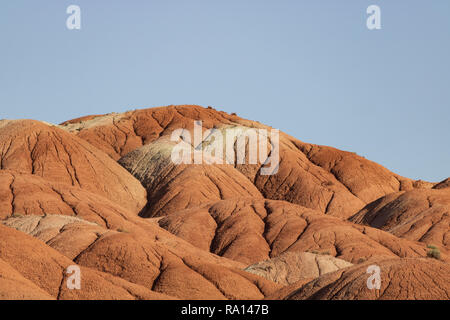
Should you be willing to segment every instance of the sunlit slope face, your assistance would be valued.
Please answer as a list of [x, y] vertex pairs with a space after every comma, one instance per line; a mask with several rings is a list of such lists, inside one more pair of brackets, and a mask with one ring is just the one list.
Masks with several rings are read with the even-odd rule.
[[363, 225], [367, 225], [387, 231], [399, 237], [422, 242], [428, 245], [437, 246], [442, 250], [446, 250], [450, 249], [450, 188], [444, 188], [445, 181], [432, 189], [420, 189], [403, 192], [392, 193], [369, 204], [349, 220]]
[[388, 273], [384, 273], [379, 290], [370, 290], [367, 285], [368, 279], [367, 269], [370, 264], [366, 263], [339, 270], [334, 272], [325, 274], [306, 284], [300, 284], [300, 288], [295, 288], [290, 292], [286, 294], [283, 298], [297, 300], [310, 299], [331, 300], [340, 299], [363, 300], [371, 300], [375, 299], [386, 300], [439, 300], [448, 299], [448, 293], [450, 290], [450, 280], [449, 275], [450, 269], [450, 265], [439, 261], [421, 258], [415, 259], [393, 259], [378, 261], [377, 265], [382, 270], [388, 270]]
[[139, 212], [146, 202], [146, 195], [145, 190], [135, 178], [131, 176], [128, 172], [108, 156], [85, 141], [55, 126], [51, 126], [34, 120], [17, 120], [15, 121], [8, 121], [0, 126], [0, 165], [2, 170], [6, 169], [42, 177], [47, 181], [65, 184], [69, 186], [74, 186], [107, 198], [134, 212]]
[[250, 181], [231, 165], [221, 164], [174, 164], [171, 158], [172, 151], [175, 145], [167, 137], [163, 137], [145, 146], [131, 152], [118, 161], [133, 174], [147, 189], [149, 201], [141, 215], [145, 217], [156, 217], [187, 208], [197, 207], [201, 204], [224, 199], [247, 197], [263, 198], [261, 194]]

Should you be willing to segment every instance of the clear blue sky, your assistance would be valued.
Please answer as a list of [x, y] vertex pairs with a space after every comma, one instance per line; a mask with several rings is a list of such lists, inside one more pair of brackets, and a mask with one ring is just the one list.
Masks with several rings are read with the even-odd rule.
[[[236, 0], [144, 1], [56, 0], [27, 1], [0, 1], [0, 118], [31, 118], [58, 123], [77, 116], [173, 104], [197, 104], [211, 106], [271, 125], [307, 142], [328, 145], [355, 152], [379, 163], [404, 176], [434, 181], [450, 177], [450, 0], [444, 0], [344, 0], [269, 0]], [[80, 5], [82, 12], [82, 30], [72, 32], [66, 28], [66, 8], [71, 4]], [[366, 8], [372, 4], [380, 5], [382, 14], [382, 30], [370, 31], [366, 28]]]

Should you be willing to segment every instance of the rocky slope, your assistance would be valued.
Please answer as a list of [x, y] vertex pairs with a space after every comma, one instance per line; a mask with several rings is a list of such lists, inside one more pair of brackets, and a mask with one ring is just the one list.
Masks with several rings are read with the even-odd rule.
[[250, 264], [269, 259], [286, 252], [293, 252], [316, 251], [329, 254], [349, 262], [355, 263], [374, 258], [393, 257], [426, 257], [426, 247], [416, 242], [400, 239], [386, 232], [374, 228], [356, 225], [306, 208], [283, 201], [248, 199], [239, 200], [225, 200], [207, 205], [201, 208], [179, 211], [158, 220], [160, 226], [198, 247], [228, 258]]
[[377, 200], [367, 206], [351, 218], [350, 221], [362, 224], [367, 225], [387, 231], [396, 236], [425, 243], [429, 245], [433, 245], [438, 246], [442, 249], [450, 249], [450, 188], [438, 188], [433, 189], [415, 190], [398, 193], [393, 193]]
[[301, 286], [285, 296], [284, 299], [293, 299], [297, 300], [310, 299], [330, 300], [349, 299], [354, 300], [358, 299], [363, 300], [429, 300], [450, 299], [450, 266], [445, 263], [433, 260], [425, 259], [395, 259], [380, 261], [376, 264], [381, 268], [380, 279], [380, 289], [369, 289], [367, 285], [367, 281], [370, 275], [367, 273], [368, 263], [339, 270], [319, 277]]
[[56, 182], [78, 187], [105, 197], [135, 212], [139, 212], [146, 203], [146, 194], [141, 184], [119, 165], [105, 154], [84, 141], [56, 127], [41, 122], [29, 120], [18, 120], [14, 121], [2, 120], [0, 124], [0, 170], [13, 170], [20, 173], [26, 173], [36, 175], [52, 182]]
[[[449, 264], [449, 179], [436, 184], [405, 178], [353, 153], [303, 142], [280, 131], [278, 147], [270, 127], [213, 109], [196, 106], [170, 106], [125, 112], [83, 117], [56, 125], [30, 120], [0, 120], [0, 299], [448, 299], [450, 294]], [[193, 151], [192, 160], [198, 153], [211, 152], [202, 164], [175, 164], [170, 156], [179, 142], [171, 140], [174, 130], [182, 129], [194, 136], [194, 120], [203, 121], [200, 141], [184, 141], [182, 145]], [[220, 153], [211, 154], [213, 132], [236, 134], [229, 145], [234, 154], [218, 162]], [[250, 150], [255, 142], [247, 135], [250, 129], [267, 130], [268, 145], [258, 146], [258, 162], [249, 164]], [[366, 285], [368, 265], [379, 265], [382, 274], [381, 290], [369, 290]], [[82, 275], [82, 289], [73, 291], [66, 286], [69, 265], [79, 265]], [[264, 175], [278, 151], [280, 164], [271, 168], [273, 175]], [[243, 149], [243, 164], [238, 160]]]
[[[284, 200], [337, 216], [348, 217], [366, 204], [392, 192], [414, 188], [414, 181], [399, 176], [376, 164], [352, 153], [302, 142], [281, 132], [279, 145], [280, 160], [279, 169], [276, 175], [263, 176], [259, 174], [259, 166], [251, 165], [235, 165], [255, 185], [267, 199]], [[109, 154], [113, 159], [117, 160], [140, 147], [151, 143], [163, 136], [169, 136], [174, 130], [182, 128], [192, 133], [195, 120], [201, 120], [204, 131], [211, 128], [226, 129], [238, 127], [264, 129], [270, 130], [270, 127], [213, 109], [207, 109], [197, 106], [170, 106], [166, 107], [131, 111], [121, 114], [114, 114], [87, 117], [71, 120], [61, 124], [61, 128], [73, 133]]]

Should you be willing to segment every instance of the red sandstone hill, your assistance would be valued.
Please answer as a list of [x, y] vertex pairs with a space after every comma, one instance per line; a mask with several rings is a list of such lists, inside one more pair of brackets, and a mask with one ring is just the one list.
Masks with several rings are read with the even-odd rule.
[[[370, 263], [349, 267], [330, 273], [321, 276], [305, 284], [300, 281], [297, 288], [293, 290], [284, 297], [284, 299], [302, 300], [307, 299], [334, 300], [347, 299], [358, 300], [450, 300], [450, 266], [445, 263], [434, 260], [424, 259], [392, 259], [390, 260], [384, 260], [377, 263], [381, 271], [380, 275], [381, 283], [380, 289], [369, 289], [367, 286], [367, 280], [369, 276], [367, 269]], [[295, 287], [294, 284], [291, 289]]]
[[433, 188], [435, 189], [415, 190], [405, 192], [393, 193], [379, 199], [368, 205], [350, 219], [350, 221], [361, 224], [367, 225], [387, 231], [398, 237], [423, 242], [429, 245], [434, 245], [450, 250], [450, 188]]
[[[243, 137], [248, 128], [272, 130], [268, 126], [209, 108], [194, 106], [171, 106], [104, 115], [86, 116], [56, 126], [32, 120], [0, 121], [0, 299], [370, 299], [448, 299], [450, 281], [448, 277], [449, 210], [449, 179], [437, 184], [405, 178], [353, 153], [302, 142], [280, 131], [279, 138], [279, 166], [275, 175], [264, 175], [261, 170], [275, 146], [267, 145], [268, 154], [256, 164], [248, 164], [248, 153], [243, 164], [173, 164], [170, 154], [177, 143], [169, 140], [173, 131], [182, 128], [192, 133], [194, 120], [202, 120], [203, 130], [214, 128], [221, 132], [232, 131]], [[70, 290], [65, 286], [67, 265], [81, 266], [83, 277], [82, 290]], [[378, 264], [382, 272], [382, 287], [377, 292], [366, 289], [367, 265]], [[201, 151], [209, 148], [209, 135], [198, 144], [192, 143], [191, 147]], [[428, 245], [436, 246], [439, 254], [430, 257]], [[251, 143], [249, 138], [244, 145], [247, 152]], [[237, 141], [231, 149], [237, 151]]]
[[56, 127], [45, 124], [41, 122], [29, 120], [19, 120], [15, 121], [3, 120], [0, 124], [0, 169], [32, 174], [39, 176], [49, 181], [75, 186], [110, 199], [124, 207], [137, 212], [145, 205], [146, 194], [140, 183], [118, 164], [105, 154], [84, 141]]
[[[237, 165], [236, 169], [240, 170], [260, 191], [267, 199], [284, 200], [337, 216], [348, 217], [368, 203], [390, 193], [402, 190], [414, 189], [414, 181], [398, 176], [379, 165], [352, 153], [331, 148], [304, 143], [281, 132], [280, 137], [280, 166], [277, 175], [261, 176], [258, 172], [259, 166], [249, 165]], [[144, 145], [150, 144], [162, 136], [170, 135], [173, 130], [183, 128], [192, 131], [195, 120], [201, 120], [204, 129], [216, 128], [221, 129], [235, 127], [271, 129], [270, 127], [213, 109], [207, 109], [197, 106], [171, 106], [132, 111], [120, 114], [85, 117], [64, 122], [60, 127], [73, 133], [109, 154], [113, 159], [117, 160]]]

